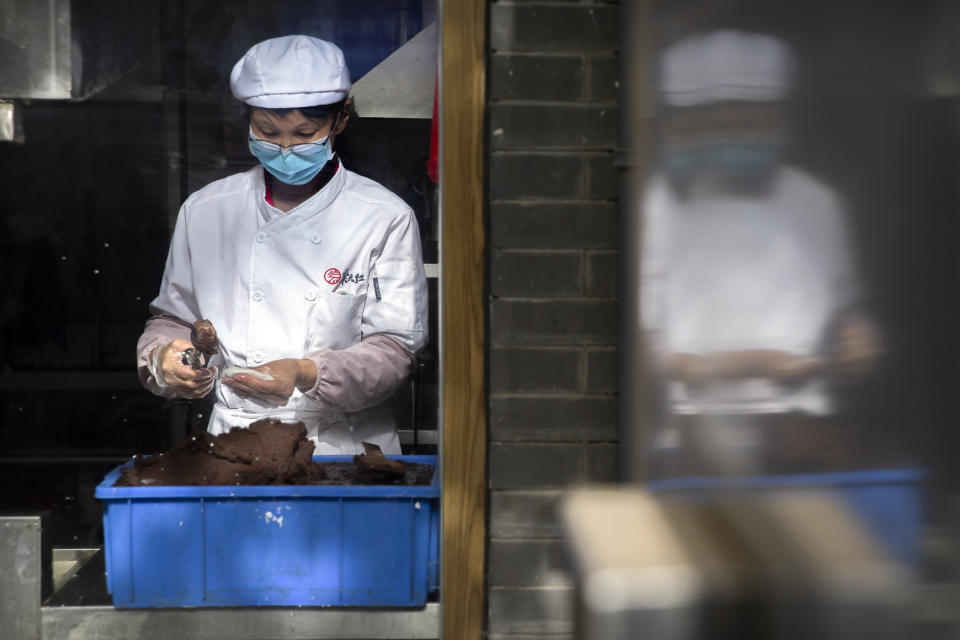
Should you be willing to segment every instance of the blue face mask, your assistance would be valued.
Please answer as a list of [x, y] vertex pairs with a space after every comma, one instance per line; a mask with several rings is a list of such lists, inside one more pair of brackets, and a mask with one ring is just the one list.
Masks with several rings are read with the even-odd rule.
[[[320, 141], [293, 145], [287, 148], [258, 138], [250, 130], [248, 145], [251, 152], [272, 175], [283, 183], [293, 185], [303, 185], [313, 179], [333, 156], [329, 135]], [[335, 122], [331, 132], [337, 126]]]
[[730, 177], [744, 177], [764, 175], [779, 165], [781, 142], [774, 138], [751, 140], [715, 140], [684, 144], [668, 145], [664, 159], [668, 172], [679, 178], [688, 178], [696, 173], [703, 172]]

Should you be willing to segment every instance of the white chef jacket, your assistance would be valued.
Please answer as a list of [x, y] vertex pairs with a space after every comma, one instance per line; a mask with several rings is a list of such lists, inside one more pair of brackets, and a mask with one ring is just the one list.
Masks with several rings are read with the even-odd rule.
[[[180, 209], [169, 252], [159, 296], [151, 304], [152, 313], [171, 315], [189, 322], [206, 317], [216, 328], [222, 353], [213, 362], [220, 366], [255, 367], [281, 358], [301, 358], [324, 349], [343, 350], [374, 334], [387, 335], [413, 353], [424, 346], [427, 335], [427, 295], [418, 228], [413, 212], [402, 200], [378, 184], [341, 167], [317, 194], [285, 213], [266, 202], [262, 166], [214, 182], [191, 195]], [[276, 407], [242, 396], [218, 380], [215, 387], [216, 404], [207, 430], [218, 434], [268, 416], [291, 422], [303, 420], [321, 454], [360, 453], [362, 440], [379, 444], [387, 454], [401, 452], [390, 410], [383, 404], [351, 413], [295, 390], [285, 407]]]
[[[662, 176], [651, 179], [644, 207], [644, 247], [640, 309], [645, 330], [654, 337], [654, 348], [663, 354], [680, 353], [703, 355], [727, 351], [766, 349], [789, 352], [803, 357], [817, 354], [825, 329], [836, 313], [854, 303], [858, 289], [842, 210], [835, 195], [821, 183], [797, 169], [780, 167], [767, 194], [738, 195], [723, 190], [722, 185], [705, 180], [693, 184], [687, 196], [681, 199]], [[679, 412], [699, 413], [710, 408], [733, 412], [762, 413], [797, 411], [822, 414], [831, 410], [822, 380], [814, 380], [798, 389], [784, 391], [769, 380], [719, 381], [693, 391], [680, 381], [671, 383], [671, 399]]]

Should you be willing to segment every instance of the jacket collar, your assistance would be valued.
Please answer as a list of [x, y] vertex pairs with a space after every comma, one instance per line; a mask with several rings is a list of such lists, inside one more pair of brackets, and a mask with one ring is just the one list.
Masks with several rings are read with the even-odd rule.
[[321, 213], [336, 199], [345, 184], [346, 178], [346, 171], [340, 162], [339, 167], [325, 185], [315, 194], [288, 212], [283, 212], [270, 204], [265, 200], [266, 190], [266, 185], [263, 167], [256, 167], [254, 174], [254, 189], [259, 215], [259, 227], [290, 227]]

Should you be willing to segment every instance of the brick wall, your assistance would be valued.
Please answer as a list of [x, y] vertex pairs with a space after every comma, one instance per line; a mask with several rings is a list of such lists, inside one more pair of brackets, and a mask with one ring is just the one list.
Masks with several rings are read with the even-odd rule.
[[563, 487], [586, 481], [613, 481], [617, 476], [616, 346], [618, 331], [617, 270], [618, 225], [617, 178], [613, 163], [618, 117], [618, 8], [615, 4], [515, 1], [490, 4], [489, 125], [489, 242], [490, 288], [489, 311], [489, 449], [488, 632], [491, 640], [566, 638], [572, 634], [571, 587], [555, 507]]

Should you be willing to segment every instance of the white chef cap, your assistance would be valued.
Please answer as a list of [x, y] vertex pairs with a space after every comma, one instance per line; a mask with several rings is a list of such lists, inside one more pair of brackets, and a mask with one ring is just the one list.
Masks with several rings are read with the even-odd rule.
[[341, 50], [334, 44], [305, 35], [292, 35], [265, 40], [251, 47], [233, 68], [230, 79], [231, 91], [236, 98], [254, 107], [273, 108], [297, 108], [336, 103], [346, 98], [351, 87], [350, 76]]
[[686, 38], [667, 48], [662, 55], [660, 85], [664, 101], [671, 106], [694, 106], [729, 100], [767, 102], [782, 99], [790, 89], [792, 77], [791, 59], [787, 48], [783, 42], [771, 36], [732, 30], [722, 30]]

